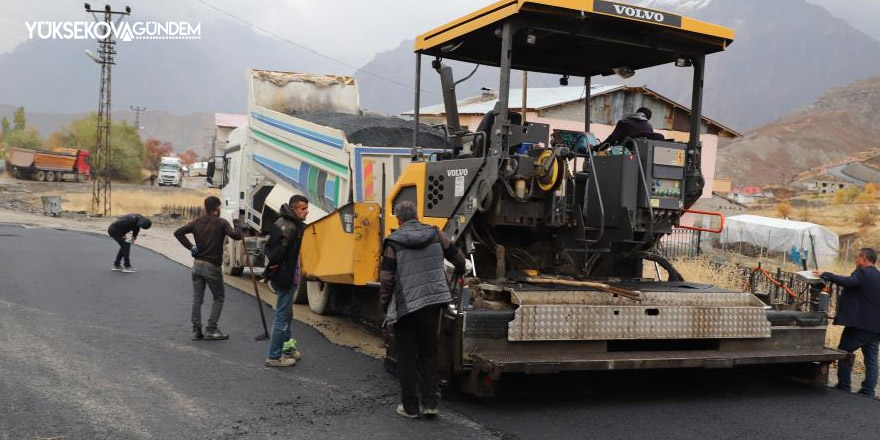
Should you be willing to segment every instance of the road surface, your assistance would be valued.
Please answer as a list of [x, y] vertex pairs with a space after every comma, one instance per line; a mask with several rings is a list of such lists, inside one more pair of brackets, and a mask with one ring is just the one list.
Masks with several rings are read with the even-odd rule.
[[108, 237], [84, 233], [0, 224], [0, 439], [62, 438], [189, 439], [271, 439], [275, 438], [346, 439], [377, 438], [422, 439], [707, 439], [763, 438], [784, 439], [876, 439], [880, 402], [836, 391], [765, 378], [761, 370], [617, 373], [511, 378], [498, 398], [481, 400], [455, 396], [442, 402], [440, 419], [409, 421], [394, 414], [398, 391], [394, 378], [385, 373], [379, 360], [331, 343], [298, 321], [293, 326], [304, 357], [293, 369], [269, 369], [262, 366], [267, 342], [255, 342], [253, 336], [261, 332], [255, 299], [230, 287], [219, 327], [232, 336], [227, 342], [189, 341], [190, 276], [187, 268], [137, 245], [131, 253], [139, 274], [124, 274], [108, 270], [117, 247]]

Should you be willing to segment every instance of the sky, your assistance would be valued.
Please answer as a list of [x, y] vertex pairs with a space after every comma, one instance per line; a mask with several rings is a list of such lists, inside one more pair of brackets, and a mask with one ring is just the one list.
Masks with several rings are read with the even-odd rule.
[[[400, 43], [470, 12], [475, 6], [474, 0], [249, 0], [133, 0], [127, 2], [115, 0], [109, 3], [114, 10], [123, 10], [126, 4], [133, 9], [128, 21], [149, 20], [197, 22], [231, 18], [211, 7], [217, 8], [319, 52], [354, 66], [361, 66], [371, 60], [374, 54], [396, 48]], [[25, 21], [87, 21], [93, 18], [84, 11], [83, 0], [42, 0], [38, 1], [0, 0], [0, 53], [8, 52], [29, 38]], [[92, 8], [101, 8], [108, 1], [92, 0]]]
[[[128, 4], [134, 12], [128, 20], [190, 21], [196, 22], [231, 18], [219, 9], [350, 65], [361, 66], [372, 59], [374, 54], [396, 48], [400, 43], [472, 11], [476, 6], [485, 3], [471, 0], [201, 0], [131, 0], [110, 2], [114, 10], [122, 10]], [[25, 21], [88, 21], [92, 18], [86, 13], [81, 0], [42, 0], [38, 1], [0, 0], [0, 53], [8, 52], [29, 38]], [[880, 12], [880, 0], [806, 0], [824, 7], [874, 38], [880, 39], [880, 26], [876, 25]], [[683, 3], [701, 6], [714, 0], [633, 0], [632, 3], [645, 3], [668, 8], [670, 4]], [[98, 0], [91, 5], [98, 9], [107, 2]]]

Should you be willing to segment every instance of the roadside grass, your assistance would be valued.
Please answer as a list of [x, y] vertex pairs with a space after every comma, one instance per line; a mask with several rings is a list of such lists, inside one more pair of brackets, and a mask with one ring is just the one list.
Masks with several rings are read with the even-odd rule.
[[[135, 189], [113, 190], [111, 196], [111, 209], [115, 216], [130, 213], [139, 213], [147, 216], [151, 216], [162, 213], [162, 205], [187, 206], [201, 206], [206, 196], [217, 195], [217, 191], [208, 189], [202, 190], [152, 189]], [[72, 193], [62, 194], [62, 208], [67, 211], [91, 211], [92, 193]], [[59, 195], [58, 194], [35, 194], [34, 202], [37, 207], [41, 205], [40, 195]]]

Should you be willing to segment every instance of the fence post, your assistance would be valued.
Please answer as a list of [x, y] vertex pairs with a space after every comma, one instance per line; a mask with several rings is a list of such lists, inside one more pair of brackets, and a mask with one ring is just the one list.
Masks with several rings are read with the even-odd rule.
[[[780, 287], [774, 283], [773, 296], [772, 302], [777, 302], [780, 294]], [[782, 282], [780, 281], [781, 275], [781, 269], [777, 267], [775, 278], [777, 282]]]

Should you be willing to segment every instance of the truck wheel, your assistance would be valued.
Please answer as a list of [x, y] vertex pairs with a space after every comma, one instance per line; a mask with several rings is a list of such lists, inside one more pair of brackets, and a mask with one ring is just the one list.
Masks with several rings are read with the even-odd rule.
[[232, 276], [241, 276], [243, 273], [243, 267], [235, 266], [235, 252], [241, 252], [241, 249], [235, 244], [236, 243], [225, 236], [224, 241], [222, 264], [222, 270], [224, 274]]
[[294, 304], [307, 304], [308, 302], [307, 286], [307, 282], [301, 282], [298, 287], [294, 294], [293, 300]]
[[86, 176], [83, 174], [77, 174], [76, 179], [76, 181], [80, 183], [84, 183], [86, 180]]
[[40, 181], [44, 181], [46, 177], [46, 173], [45, 172], [41, 170], [37, 170], [32, 174], [33, 178], [33, 180]]
[[47, 182], [51, 182], [55, 181], [55, 173], [51, 171], [47, 171], [45, 175], [45, 179]]
[[330, 315], [332, 312], [331, 304], [337, 287], [335, 285], [318, 281], [307, 281], [307, 294], [309, 306], [313, 313], [320, 315]]

